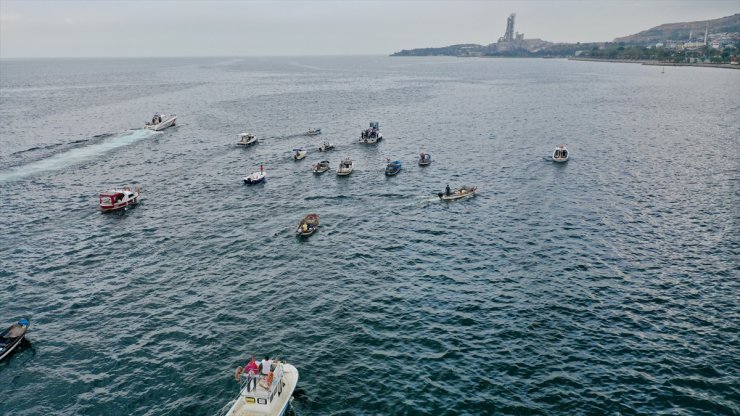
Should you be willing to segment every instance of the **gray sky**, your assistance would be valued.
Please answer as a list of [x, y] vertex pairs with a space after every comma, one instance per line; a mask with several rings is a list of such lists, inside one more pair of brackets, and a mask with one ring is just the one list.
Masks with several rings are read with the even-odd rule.
[[525, 33], [525, 38], [541, 38], [552, 42], [607, 41], [665, 23], [710, 19], [740, 13], [740, 0], [635, 1], [631, 0], [558, 1], [552, 0], [526, 1], [274, 1], [158, 1], [154, 0], [98, 1], [68, 1], [0, 0], [0, 58], [22, 57], [179, 56], [233, 56], [387, 54], [403, 49], [466, 43], [489, 44], [504, 34], [507, 15], [517, 13], [516, 30]]

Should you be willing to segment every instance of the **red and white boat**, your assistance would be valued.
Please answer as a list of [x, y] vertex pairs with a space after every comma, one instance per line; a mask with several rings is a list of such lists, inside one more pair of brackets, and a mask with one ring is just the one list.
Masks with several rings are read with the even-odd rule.
[[118, 210], [139, 203], [141, 194], [141, 188], [137, 186], [135, 190], [133, 190], [128, 186], [121, 189], [114, 189], [101, 193], [99, 198], [100, 208], [102, 212], [108, 212]]

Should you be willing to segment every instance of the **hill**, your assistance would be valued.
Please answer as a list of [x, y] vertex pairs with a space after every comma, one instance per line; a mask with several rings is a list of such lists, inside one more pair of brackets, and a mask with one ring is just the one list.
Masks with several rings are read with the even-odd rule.
[[740, 13], [734, 15], [710, 20], [665, 24], [631, 35], [614, 39], [614, 42], [619, 42], [639, 44], [644, 44], [653, 43], [669, 39], [674, 40], [687, 40], [691, 31], [695, 37], [703, 36], [705, 30], [708, 26], [709, 33], [736, 32], [740, 32]]

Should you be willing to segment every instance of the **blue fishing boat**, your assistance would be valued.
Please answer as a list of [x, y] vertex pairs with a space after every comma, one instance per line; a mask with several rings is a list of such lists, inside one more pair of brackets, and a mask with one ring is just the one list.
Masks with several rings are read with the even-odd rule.
[[418, 162], [419, 166], [426, 166], [430, 165], [432, 161], [431, 156], [429, 153], [424, 152], [423, 147], [420, 150], [419, 156], [419, 160]]
[[389, 161], [386, 167], [385, 171], [385, 175], [388, 176], [394, 176], [400, 172], [402, 168], [402, 162], [397, 160], [392, 162]]

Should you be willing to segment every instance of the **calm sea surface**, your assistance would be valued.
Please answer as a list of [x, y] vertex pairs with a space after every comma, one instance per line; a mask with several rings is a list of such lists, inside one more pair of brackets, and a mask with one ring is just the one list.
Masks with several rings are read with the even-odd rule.
[[[303, 398], [293, 403], [295, 415], [609, 414], [740, 415], [740, 94], [740, 71], [699, 68], [671, 68], [548, 60], [358, 57], [294, 58], [3, 60], [0, 68], [0, 327], [26, 316], [32, 323], [24, 348], [0, 364], [0, 415], [215, 415], [238, 394], [232, 371], [252, 353], [275, 355], [297, 366]], [[128, 184], [144, 186], [144, 203], [123, 213], [101, 214], [97, 209], [99, 191]], [[325, 139], [338, 145], [328, 157], [334, 169], [342, 157], [352, 156], [357, 170], [349, 177], [311, 174], [310, 165], [328, 156], [315, 149]], [[447, 185], [478, 185], [477, 198], [445, 204], [434, 195]], [[178, 114], [178, 126], [157, 134], [140, 129], [156, 110]], [[302, 215], [320, 213], [322, 228], [309, 240], [297, 240], [293, 232]], [[356, 143], [361, 129], [378, 120], [386, 139], [375, 147]], [[269, 178], [263, 186], [245, 187], [240, 179], [263, 164]], [[572, 160], [560, 166], [547, 160], [556, 144], [567, 143]], [[247, 150], [233, 145], [241, 131], [257, 133], [261, 143]], [[386, 157], [404, 161], [404, 169], [396, 178], [383, 175]], [[433, 165], [422, 169], [415, 164], [420, 144], [434, 157]], [[310, 152], [304, 161], [291, 161], [291, 149], [303, 146]], [[317, 138], [300, 135], [310, 127], [321, 127], [325, 133]]]

